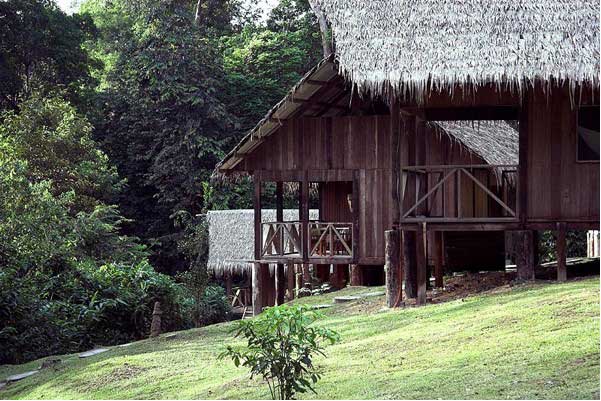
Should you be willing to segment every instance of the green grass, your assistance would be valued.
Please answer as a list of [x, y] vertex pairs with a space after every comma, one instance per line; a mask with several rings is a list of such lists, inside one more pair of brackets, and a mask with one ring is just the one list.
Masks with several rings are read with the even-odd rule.
[[[363, 300], [350, 304], [338, 305], [324, 310], [327, 317], [318, 323], [340, 331], [342, 343], [327, 347], [328, 358], [318, 358], [315, 363], [324, 376], [316, 388], [318, 394], [303, 394], [299, 398], [373, 399], [378, 398], [480, 399], [485, 398], [558, 398], [599, 399], [599, 279], [595, 278], [561, 284], [540, 283], [514, 287], [493, 293], [426, 307], [381, 311], [382, 297]], [[63, 356], [61, 367], [48, 369], [0, 390], [0, 398], [54, 399], [145, 398], [189, 399], [204, 398], [269, 398], [268, 388], [257, 379], [251, 381], [245, 368], [235, 368], [231, 362], [217, 360], [217, 354], [233, 340], [228, 332], [232, 324], [221, 324], [178, 333], [177, 338], [145, 340], [124, 348], [115, 347], [103, 354], [81, 360], [75, 355]], [[313, 304], [331, 303], [334, 295], [375, 291], [356, 288], [301, 300]], [[8, 375], [38, 368], [41, 360], [23, 365], [0, 367], [0, 380]]]

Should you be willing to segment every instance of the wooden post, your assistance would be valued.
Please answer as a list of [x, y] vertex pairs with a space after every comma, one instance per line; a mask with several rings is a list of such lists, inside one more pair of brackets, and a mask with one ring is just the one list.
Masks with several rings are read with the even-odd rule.
[[362, 285], [361, 278], [361, 274], [359, 265], [354, 264], [350, 264], [350, 286], [358, 286]]
[[519, 231], [515, 231], [513, 235], [514, 254], [517, 271], [517, 278], [523, 280], [534, 280], [535, 276], [534, 261], [534, 249], [533, 232], [529, 230], [521, 230]]
[[226, 296], [229, 297], [232, 295], [232, 283], [233, 279], [232, 274], [230, 271], [226, 271], [225, 273], [224, 271], [225, 288]]
[[417, 277], [416, 254], [416, 232], [403, 230], [401, 233], [402, 247], [402, 266], [405, 283], [405, 293], [408, 298], [417, 298]]
[[308, 231], [309, 209], [309, 186], [307, 170], [303, 172], [303, 180], [300, 184], [300, 189], [299, 216], [301, 223], [301, 227], [302, 257], [304, 262], [307, 262], [309, 257], [309, 235]]
[[[278, 263], [275, 268], [275, 285], [276, 299], [275, 301], [276, 305], [282, 305], [285, 301], [285, 295], [286, 285], [284, 268], [284, 264]], [[283, 222], [283, 182], [276, 182], [276, 221], [280, 223]], [[285, 251], [284, 248], [284, 241], [283, 230], [280, 230], [280, 233], [278, 237], [280, 253], [282, 256]]]
[[162, 322], [161, 324], [162, 314], [163, 314], [160, 302], [156, 301], [154, 305], [154, 308], [152, 316], [151, 326], [150, 337], [156, 337], [160, 335], [162, 330]]
[[416, 247], [416, 274], [417, 288], [416, 305], [423, 305], [426, 303], [427, 277], [426, 271], [427, 267], [427, 253], [426, 224], [422, 222], [422, 230], [417, 232]]
[[260, 260], [262, 255], [262, 231], [261, 208], [261, 180], [259, 175], [255, 173], [254, 180], [254, 193], [253, 197], [254, 217], [254, 255], [256, 261]]
[[262, 285], [261, 263], [255, 262], [252, 267], [252, 299], [253, 313], [255, 317], [262, 312], [263, 304], [262, 289]]
[[253, 311], [254, 317], [262, 312], [263, 304], [263, 298], [262, 289], [263, 285], [262, 280], [262, 274], [261, 269], [262, 265], [257, 261], [261, 259], [262, 249], [262, 231], [261, 208], [261, 178], [257, 173], [253, 176], [254, 190], [253, 196], [254, 218], [254, 249], [255, 263], [253, 263], [252, 274], [252, 299]]
[[289, 300], [293, 300], [295, 297], [295, 266], [293, 263], [289, 263], [286, 267], [287, 284], [288, 298]]
[[302, 265], [296, 265], [297, 268], [295, 272], [295, 278], [296, 290], [296, 294], [298, 294], [298, 292], [302, 287], [303, 289], [303, 284]]
[[522, 226], [526, 223], [528, 212], [528, 170], [529, 138], [529, 112], [533, 98], [533, 88], [527, 88], [523, 94], [521, 110], [520, 111], [519, 129], [518, 146], [519, 144], [518, 153], [519, 160], [518, 171], [518, 183], [516, 204], [517, 204], [519, 220]]
[[308, 286], [310, 288], [312, 283], [311, 278], [310, 271], [309, 267], [311, 266], [307, 263], [303, 263], [302, 266], [302, 286], [304, 287]]
[[401, 140], [400, 135], [400, 106], [395, 96], [391, 101], [390, 108], [391, 154], [392, 189], [392, 201], [393, 199], [392, 212], [395, 219], [400, 217], [400, 192], [399, 194], [400, 184], [401, 150], [400, 143]]
[[435, 287], [438, 288], [443, 288], [443, 250], [444, 252], [443, 243], [443, 235], [442, 231], [434, 231], [434, 265]]
[[557, 227], [556, 236], [556, 242], [557, 264], [557, 279], [559, 282], [563, 282], [567, 280], [566, 251], [566, 230], [565, 223], [558, 223]]
[[355, 264], [359, 262], [361, 254], [360, 243], [360, 215], [361, 211], [360, 206], [360, 180], [359, 171], [357, 170], [353, 172], [352, 197], [352, 211], [352, 221], [353, 225], [352, 230], [352, 241], [353, 263]]
[[277, 305], [282, 305], [285, 301], [286, 282], [285, 278], [284, 265], [282, 264], [277, 264], [275, 268], [275, 294], [276, 292], [275, 303]]
[[400, 250], [399, 231], [395, 230], [387, 230], [385, 233], [385, 262], [386, 284], [386, 303], [389, 308], [395, 307], [401, 296], [402, 280], [400, 272]]

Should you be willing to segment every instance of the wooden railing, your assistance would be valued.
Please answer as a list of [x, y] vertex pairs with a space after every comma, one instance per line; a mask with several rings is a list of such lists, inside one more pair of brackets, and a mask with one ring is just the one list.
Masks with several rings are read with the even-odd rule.
[[262, 223], [262, 257], [266, 259], [314, 259], [325, 260], [329, 258], [353, 258], [353, 223], [341, 223], [309, 221], [306, 227], [309, 233], [307, 241], [307, 256], [303, 255], [303, 224], [299, 221], [288, 221], [284, 222], [268, 222]]
[[309, 258], [322, 257], [330, 257], [353, 258], [352, 238], [353, 232], [353, 227], [352, 223], [311, 222], [309, 224]]
[[517, 205], [519, 183], [518, 178], [518, 165], [441, 165], [439, 166], [414, 166], [402, 168], [401, 197], [401, 222], [494, 222], [517, 221], [519, 217]]
[[268, 222], [262, 223], [262, 256], [286, 256], [293, 255], [300, 256], [302, 253], [302, 226], [301, 222], [295, 221], [287, 221], [285, 222]]

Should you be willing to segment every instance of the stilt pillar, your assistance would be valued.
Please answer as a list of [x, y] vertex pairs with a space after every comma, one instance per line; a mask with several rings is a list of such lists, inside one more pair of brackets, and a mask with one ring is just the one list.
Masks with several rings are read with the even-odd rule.
[[282, 305], [285, 301], [286, 282], [285, 278], [284, 265], [282, 264], [277, 264], [275, 268], [275, 294], [276, 292], [275, 303], [277, 305]]
[[296, 294], [298, 295], [299, 290], [302, 288], [303, 288], [303, 280], [302, 269], [301, 265], [296, 265], [295, 274]]
[[303, 263], [302, 266], [302, 277], [303, 287], [308, 285], [310, 287], [312, 283], [311, 278], [309, 266], [311, 266], [307, 263]]
[[385, 263], [386, 285], [386, 303], [389, 308], [395, 307], [401, 298], [402, 282], [400, 260], [400, 249], [399, 230], [387, 230], [385, 233]]
[[441, 231], [434, 231], [434, 245], [433, 243], [434, 250], [434, 266], [435, 288], [442, 288], [443, 286], [443, 236]]
[[233, 282], [232, 274], [230, 271], [226, 271], [224, 274], [225, 288], [226, 296], [228, 297], [232, 296], [232, 280]]
[[418, 231], [416, 241], [416, 274], [417, 288], [416, 305], [423, 305], [426, 303], [427, 277], [427, 254], [426, 231], [425, 223], [420, 231]]
[[286, 268], [287, 288], [288, 296], [288, 300], [293, 300], [295, 296], [295, 265], [291, 263], [287, 264]]
[[532, 230], [522, 230], [518, 231], [514, 231], [513, 236], [514, 254], [517, 271], [517, 277], [521, 280], [534, 280], [535, 276], [534, 253], [534, 236]]
[[416, 264], [416, 233], [412, 231], [401, 231], [402, 251], [402, 267], [405, 284], [405, 293], [408, 298], [417, 298], [417, 287]]
[[252, 272], [252, 300], [253, 314], [256, 316], [262, 312], [263, 305], [262, 288], [262, 282], [261, 263], [253, 263]]
[[360, 269], [359, 265], [354, 264], [350, 264], [350, 286], [359, 286], [362, 284], [361, 279]]
[[566, 228], [564, 223], [559, 223], [556, 235], [557, 276], [557, 280], [560, 282], [563, 282], [567, 280], [567, 266], [566, 243]]

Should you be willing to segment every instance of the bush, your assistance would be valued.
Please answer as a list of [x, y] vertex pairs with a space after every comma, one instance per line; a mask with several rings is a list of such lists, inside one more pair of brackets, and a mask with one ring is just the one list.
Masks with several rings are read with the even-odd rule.
[[198, 325], [202, 326], [222, 322], [228, 320], [231, 310], [231, 306], [229, 303], [224, 290], [221, 286], [210, 285], [206, 288], [203, 296], [198, 304]]
[[312, 359], [315, 354], [325, 355], [322, 342], [327, 341], [333, 344], [339, 340], [339, 335], [331, 330], [319, 327], [309, 327], [313, 322], [323, 315], [313, 310], [308, 306], [296, 306], [283, 305], [277, 307], [269, 308], [255, 319], [238, 321], [235, 330], [235, 337], [242, 336], [247, 339], [247, 348], [242, 350], [235, 350], [230, 346], [220, 355], [221, 359], [230, 357], [236, 366], [242, 365], [251, 369], [251, 378], [257, 375], [262, 376], [267, 382], [273, 399], [292, 399], [295, 393], [303, 393], [309, 390], [315, 392], [313, 386], [321, 376], [313, 366]]
[[92, 263], [80, 263], [55, 276], [40, 274], [19, 277], [16, 269], [3, 269], [0, 273], [0, 341], [0, 363], [20, 363], [52, 354], [74, 352], [89, 348], [96, 344], [112, 345], [146, 337], [149, 333], [154, 301], [160, 301], [164, 311], [162, 322], [164, 330], [172, 330], [193, 327], [192, 317], [194, 301], [183, 286], [177, 284], [169, 277], [156, 272], [146, 261], [132, 266], [113, 264], [97, 266]]

